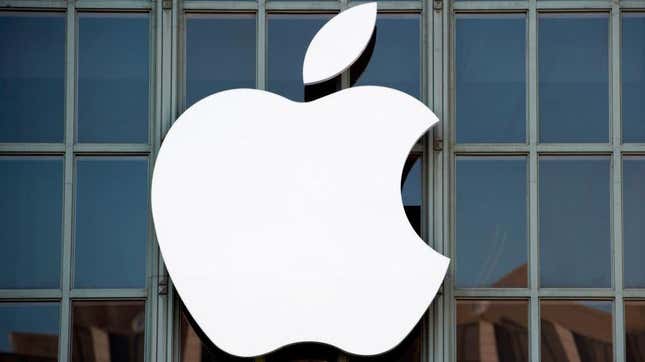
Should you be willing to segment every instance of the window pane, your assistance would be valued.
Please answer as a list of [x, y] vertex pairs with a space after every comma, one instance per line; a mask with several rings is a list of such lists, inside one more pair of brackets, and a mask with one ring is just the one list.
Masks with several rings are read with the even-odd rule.
[[625, 325], [626, 333], [625, 337], [626, 341], [626, 362], [639, 362], [645, 360], [645, 301], [625, 301]]
[[245, 15], [239, 14], [221, 15], [187, 14], [186, 19], [186, 76], [187, 108], [199, 100], [209, 95], [223, 90], [237, 88], [255, 88], [256, 34], [256, 24], [255, 15]]
[[540, 228], [540, 273], [542, 287], [573, 287], [606, 288], [611, 286], [610, 277], [611, 256], [610, 243], [610, 180], [609, 176], [610, 164], [608, 157], [542, 157], [539, 162]]
[[402, 178], [402, 191], [401, 189], [403, 204], [408, 220], [417, 233], [417, 234], [421, 235], [421, 212], [423, 195], [422, 182], [422, 156], [418, 154], [410, 154], [404, 167]]
[[64, 133], [65, 85], [64, 81], [65, 65], [65, 14], [29, 13], [0, 13], [0, 142], [62, 142]]
[[63, 170], [63, 161], [58, 158], [1, 157], [0, 162], [0, 245], [0, 288], [59, 288], [59, 283], [62, 230]]
[[456, 29], [456, 92], [457, 142], [525, 142], [526, 100], [525, 48], [526, 50], [525, 15], [514, 14], [504, 15], [470, 15], [462, 14], [457, 17]]
[[145, 313], [143, 301], [77, 301], [72, 303], [72, 321], [73, 325], [72, 338], [72, 361], [133, 362], [144, 362], [144, 337]]
[[623, 252], [624, 258], [624, 287], [629, 288], [645, 288], [645, 266], [643, 263], [643, 257], [645, 253], [645, 214], [645, 158], [641, 157], [626, 157], [623, 162], [623, 232], [624, 248]]
[[457, 287], [463, 288], [482, 287], [527, 287], [527, 281], [527, 174], [525, 157], [458, 157], [457, 162], [456, 189], [456, 201]]
[[0, 360], [7, 361], [57, 362], [58, 358], [59, 310], [59, 303], [0, 303]]
[[79, 142], [118, 142], [122, 143], [135, 142], [146, 143], [148, 138], [149, 80], [148, 68], [149, 58], [149, 23], [147, 14], [93, 14], [83, 13], [79, 15], [78, 84], [78, 122], [77, 129]]
[[304, 101], [304, 86], [302, 76], [302, 70], [305, 54], [309, 43], [320, 28], [330, 19], [333, 15], [287, 15], [275, 14], [268, 16], [268, 64], [267, 68], [268, 74], [268, 89], [272, 92], [279, 94], [295, 101]]
[[604, 14], [587, 15], [565, 14], [541, 14], [539, 18], [538, 52], [539, 58], [539, 104], [540, 138], [541, 142], [608, 142], [609, 117], [608, 70], [608, 16]]
[[148, 200], [148, 164], [145, 158], [82, 158], [77, 161], [77, 175], [75, 241], [75, 256], [74, 287], [79, 288], [143, 288], [145, 279], [145, 248], [147, 236]]
[[528, 361], [528, 303], [524, 301], [477, 300], [457, 301], [457, 361], [507, 361], [519, 362]]
[[546, 362], [578, 361], [593, 362], [613, 362], [612, 321], [612, 303], [607, 301], [541, 301], [541, 361]]
[[376, 23], [376, 43], [370, 60], [363, 74], [350, 74], [352, 84], [355, 80], [357, 85], [379, 85], [398, 89], [420, 99], [420, 30], [420, 16], [411, 14], [379, 14]]
[[645, 142], [645, 102], [642, 102], [645, 98], [645, 57], [645, 14], [631, 14], [627, 13], [622, 15], [622, 55], [621, 59], [622, 63], [621, 67], [622, 85], [622, 120], [623, 142]]

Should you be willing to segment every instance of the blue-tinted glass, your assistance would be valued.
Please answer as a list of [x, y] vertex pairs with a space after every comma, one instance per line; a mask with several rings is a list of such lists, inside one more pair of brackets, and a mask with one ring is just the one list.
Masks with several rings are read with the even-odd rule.
[[628, 288], [645, 288], [645, 266], [643, 259], [645, 252], [645, 158], [641, 157], [626, 157], [623, 162], [623, 213], [624, 267], [624, 286]]
[[149, 22], [147, 14], [81, 14], [79, 18], [78, 81], [78, 121], [77, 130], [79, 142], [90, 142], [145, 143], [148, 139], [149, 76]]
[[525, 15], [469, 15], [464, 14], [457, 17], [456, 42], [456, 102], [457, 142], [465, 143], [472, 142], [525, 142], [526, 98], [525, 51], [526, 47], [525, 22]]
[[61, 158], [48, 158], [2, 157], [0, 161], [0, 250], [0, 289], [9, 288], [59, 288], [59, 283], [62, 229], [63, 171], [63, 163]]
[[79, 288], [132, 288], [144, 286], [145, 272], [145, 248], [147, 236], [148, 200], [148, 164], [146, 159], [140, 158], [103, 159], [99, 158], [82, 158], [77, 161], [77, 177], [75, 239], [75, 254], [74, 287]]
[[610, 213], [610, 163], [608, 157], [543, 157], [539, 163], [539, 228], [541, 287], [569, 287], [606, 288], [611, 286]]
[[622, 129], [624, 142], [645, 142], [645, 22], [645, 14], [626, 13], [622, 17], [622, 52], [621, 59], [622, 63], [621, 67], [622, 85]]
[[608, 142], [609, 117], [608, 28], [608, 16], [603, 14], [588, 15], [560, 14], [548, 14], [539, 16], [538, 54], [539, 70], [539, 106], [540, 140], [544, 142]]
[[0, 361], [31, 361], [36, 362], [57, 361], [58, 357], [59, 311], [59, 303], [0, 303]]
[[187, 107], [204, 97], [222, 90], [236, 88], [255, 88], [256, 32], [256, 21], [254, 15], [209, 15], [189, 14], [186, 20], [186, 75]]
[[495, 157], [491, 158], [475, 157], [459, 157], [457, 161], [456, 188], [456, 204], [457, 286], [461, 288], [484, 287], [527, 287], [527, 282], [527, 182], [526, 159], [522, 157]]
[[268, 89], [272, 92], [282, 95], [290, 99], [298, 101], [304, 100], [304, 87], [302, 77], [302, 68], [307, 47], [310, 42], [319, 29], [330, 19], [331, 15], [278, 15], [269, 15], [268, 20]]
[[398, 89], [420, 99], [420, 30], [420, 16], [411, 14], [379, 14], [376, 24], [376, 40], [374, 50], [370, 60], [364, 72], [357, 80], [356, 85], [380, 85]]
[[0, 13], [0, 142], [63, 142], [64, 122], [65, 88], [64, 80], [65, 68], [65, 14], [13, 13]]
[[410, 223], [417, 233], [417, 234], [421, 235], [421, 211], [423, 195], [422, 180], [422, 157], [419, 155], [410, 154], [404, 168], [402, 178], [402, 186], [401, 193], [405, 212]]

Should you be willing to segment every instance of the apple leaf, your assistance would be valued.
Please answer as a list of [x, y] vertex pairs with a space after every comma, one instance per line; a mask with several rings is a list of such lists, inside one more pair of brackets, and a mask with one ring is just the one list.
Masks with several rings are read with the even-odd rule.
[[373, 33], [375, 25], [377, 12], [377, 2], [372, 2], [353, 7], [342, 12], [331, 19], [319, 30], [310, 43], [305, 56], [303, 68], [303, 78], [304, 84], [313, 84], [322, 82], [333, 78], [349, 68], [360, 56], [367, 46]]

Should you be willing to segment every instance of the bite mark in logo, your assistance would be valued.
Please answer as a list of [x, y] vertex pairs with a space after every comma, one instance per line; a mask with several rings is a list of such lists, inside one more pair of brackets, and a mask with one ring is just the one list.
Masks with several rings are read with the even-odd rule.
[[[226, 352], [240, 356], [258, 356], [295, 342], [312, 341], [330, 344], [354, 354], [373, 355], [392, 349], [411, 331], [433, 299], [445, 275], [450, 260], [436, 252], [419, 238], [406, 218], [401, 199], [400, 180], [405, 160], [415, 141], [439, 120], [425, 105], [405, 93], [386, 87], [364, 86], [345, 89], [311, 102], [294, 102], [270, 92], [251, 89], [230, 89], [204, 98], [183, 113], [168, 132], [156, 160], [151, 189], [152, 210], [159, 245], [170, 276], [188, 311], [209, 339]], [[369, 43], [375, 26], [376, 2], [349, 8], [329, 21], [312, 40], [306, 55], [302, 74], [306, 84], [319, 83], [339, 75], [356, 61]]]

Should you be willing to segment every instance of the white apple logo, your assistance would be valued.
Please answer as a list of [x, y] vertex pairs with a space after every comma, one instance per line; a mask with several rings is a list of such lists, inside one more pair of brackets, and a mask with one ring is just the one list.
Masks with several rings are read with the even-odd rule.
[[[156, 160], [151, 189], [152, 209], [159, 245], [171, 278], [189, 312], [209, 339], [225, 352], [240, 356], [258, 356], [295, 342], [312, 341], [330, 344], [353, 354], [374, 355], [392, 349], [410, 332], [434, 298], [450, 262], [423, 242], [409, 224], [402, 204], [400, 182], [404, 162], [415, 141], [439, 120], [425, 105], [405, 93], [385, 87], [365, 86], [342, 90], [312, 102], [298, 103], [265, 91], [250, 89], [231, 89], [204, 98], [184, 112], [169, 130]], [[358, 58], [369, 41], [375, 25], [376, 3], [367, 3], [340, 13], [322, 28], [309, 46], [303, 71], [306, 84], [320, 82], [340, 74]]]

